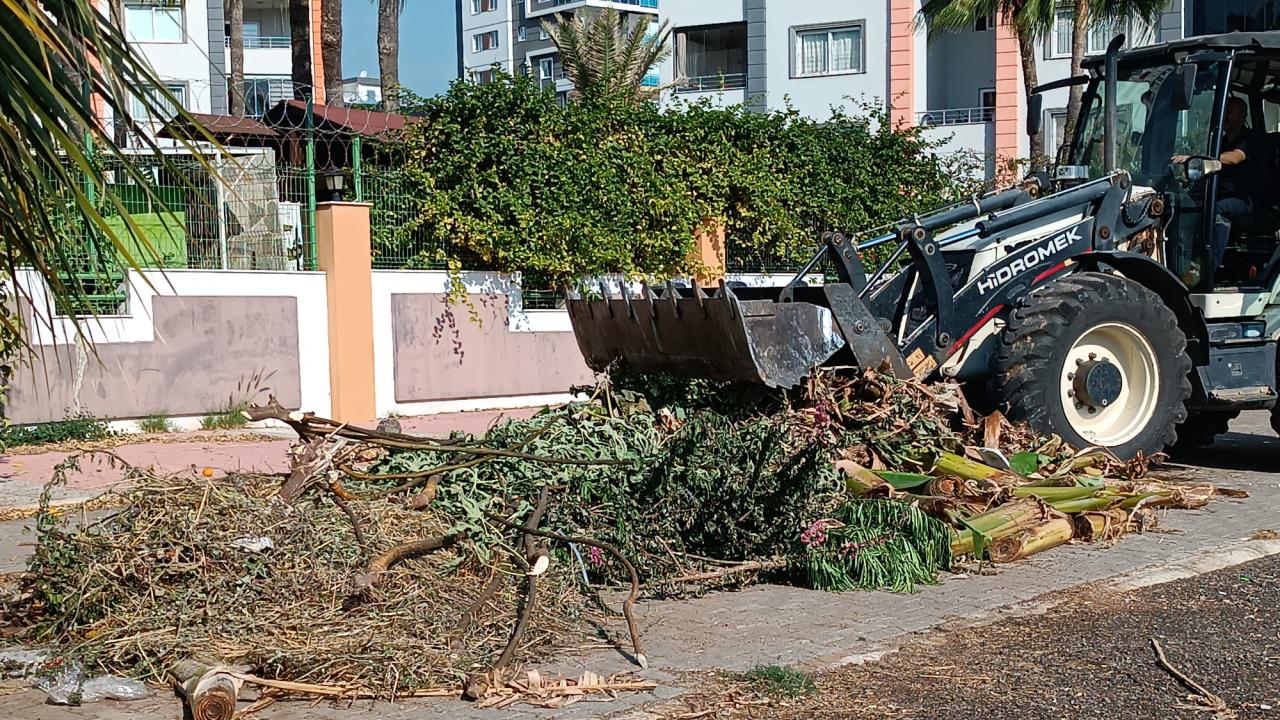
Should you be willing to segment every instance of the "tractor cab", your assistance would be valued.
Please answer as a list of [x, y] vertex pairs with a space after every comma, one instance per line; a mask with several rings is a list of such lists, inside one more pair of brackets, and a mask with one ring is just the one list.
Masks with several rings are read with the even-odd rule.
[[[1280, 275], [1280, 33], [1234, 33], [1186, 40], [1117, 53], [1115, 82], [1107, 82], [1107, 57], [1090, 58], [1084, 66], [1091, 71], [1075, 136], [1063, 147], [1059, 159], [1059, 176], [1096, 178], [1108, 173], [1108, 138], [1113, 139], [1114, 169], [1128, 172], [1135, 188], [1147, 188], [1163, 195], [1171, 213], [1163, 248], [1152, 249], [1158, 257], [1196, 296], [1229, 293], [1241, 302], [1200, 302], [1210, 317], [1223, 313], [1243, 315], [1274, 288]], [[1115, 128], [1108, 128], [1107, 92], [1115, 94]]]

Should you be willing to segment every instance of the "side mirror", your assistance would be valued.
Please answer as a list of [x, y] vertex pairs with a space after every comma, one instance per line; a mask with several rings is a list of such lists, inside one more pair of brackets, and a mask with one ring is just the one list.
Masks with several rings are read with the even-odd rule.
[[1223, 167], [1222, 162], [1219, 160], [1199, 156], [1189, 158], [1185, 164], [1186, 177], [1188, 181], [1195, 182], [1221, 171]]
[[1174, 87], [1174, 94], [1172, 99], [1174, 111], [1184, 111], [1190, 108], [1194, 97], [1197, 72], [1197, 66], [1193, 63], [1187, 63], [1180, 67], [1178, 75], [1172, 78], [1176, 83]]
[[1042, 128], [1043, 110], [1043, 95], [1037, 94], [1033, 94], [1028, 101], [1028, 106], [1026, 123], [1026, 130], [1029, 137], [1033, 137], [1039, 134]]

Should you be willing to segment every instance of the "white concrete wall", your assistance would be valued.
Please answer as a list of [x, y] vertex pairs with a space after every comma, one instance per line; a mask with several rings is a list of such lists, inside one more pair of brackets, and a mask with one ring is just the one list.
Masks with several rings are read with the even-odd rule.
[[[887, 2], [832, 2], [828, 0], [793, 0], [789, 2], [770, 2], [766, 4], [767, 60], [767, 106], [771, 109], [780, 109], [790, 105], [802, 113], [817, 118], [829, 117], [831, 106], [841, 106], [853, 110], [857, 101], [884, 103], [887, 99], [889, 59]], [[818, 77], [792, 78], [791, 29], [796, 26], [844, 22], [861, 20], [864, 24], [864, 71], [860, 73]]]
[[245, 48], [244, 68], [245, 76], [280, 76], [291, 77], [291, 69], [292, 65], [291, 52], [290, 48]]
[[[15, 277], [19, 297], [31, 303], [31, 320], [27, 332], [37, 355], [44, 348], [77, 343], [80, 332], [90, 344], [165, 342], [165, 338], [157, 335], [152, 304], [156, 297], [283, 297], [296, 299], [301, 408], [327, 417], [331, 410], [326, 279], [322, 272], [284, 272], [169, 269], [127, 272], [127, 313], [120, 315], [79, 318], [79, 332], [71, 319], [55, 316], [49, 288], [38, 274], [30, 270], [20, 270]], [[217, 347], [210, 347], [209, 353], [218, 353]]]

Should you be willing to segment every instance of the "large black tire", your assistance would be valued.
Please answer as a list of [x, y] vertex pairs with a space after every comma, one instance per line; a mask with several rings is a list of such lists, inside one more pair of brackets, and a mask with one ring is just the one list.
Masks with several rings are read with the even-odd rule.
[[[1187, 419], [1186, 400], [1191, 396], [1190, 369], [1185, 337], [1173, 313], [1154, 292], [1122, 276], [1098, 273], [1077, 273], [1032, 290], [1014, 308], [1003, 331], [992, 384], [994, 398], [1009, 418], [1024, 421], [1039, 433], [1056, 434], [1076, 448], [1103, 445], [1123, 459], [1161, 451], [1176, 441], [1176, 426]], [[1098, 374], [1104, 376], [1118, 369], [1126, 381], [1108, 386], [1122, 388], [1117, 396], [1099, 393], [1100, 401], [1085, 392], [1086, 402], [1081, 402], [1075, 375], [1099, 364], [1108, 365]]]
[[1172, 446], [1175, 451], [1189, 451], [1201, 447], [1213, 444], [1217, 436], [1226, 433], [1229, 428], [1229, 423], [1240, 415], [1240, 411], [1201, 411], [1190, 413], [1186, 421], [1176, 427], [1177, 442]]

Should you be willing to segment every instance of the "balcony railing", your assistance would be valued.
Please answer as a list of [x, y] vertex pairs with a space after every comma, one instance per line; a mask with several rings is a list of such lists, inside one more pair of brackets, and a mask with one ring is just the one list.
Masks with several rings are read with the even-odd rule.
[[[291, 38], [287, 36], [255, 36], [244, 38], [244, 49], [287, 49], [291, 47]], [[225, 46], [230, 48], [231, 42], [230, 37], [225, 37]]]
[[917, 114], [917, 124], [922, 127], [946, 126], [953, 125], [986, 123], [994, 121], [995, 109], [990, 107], [947, 109], [925, 111]]
[[[630, 5], [647, 8], [657, 9], [659, 0], [608, 0], [615, 4]], [[582, 2], [584, 0], [554, 0], [554, 5], [558, 6]]]
[[746, 87], [746, 75], [742, 73], [723, 74], [685, 77], [679, 79], [674, 87], [676, 92], [699, 92], [741, 89]]

